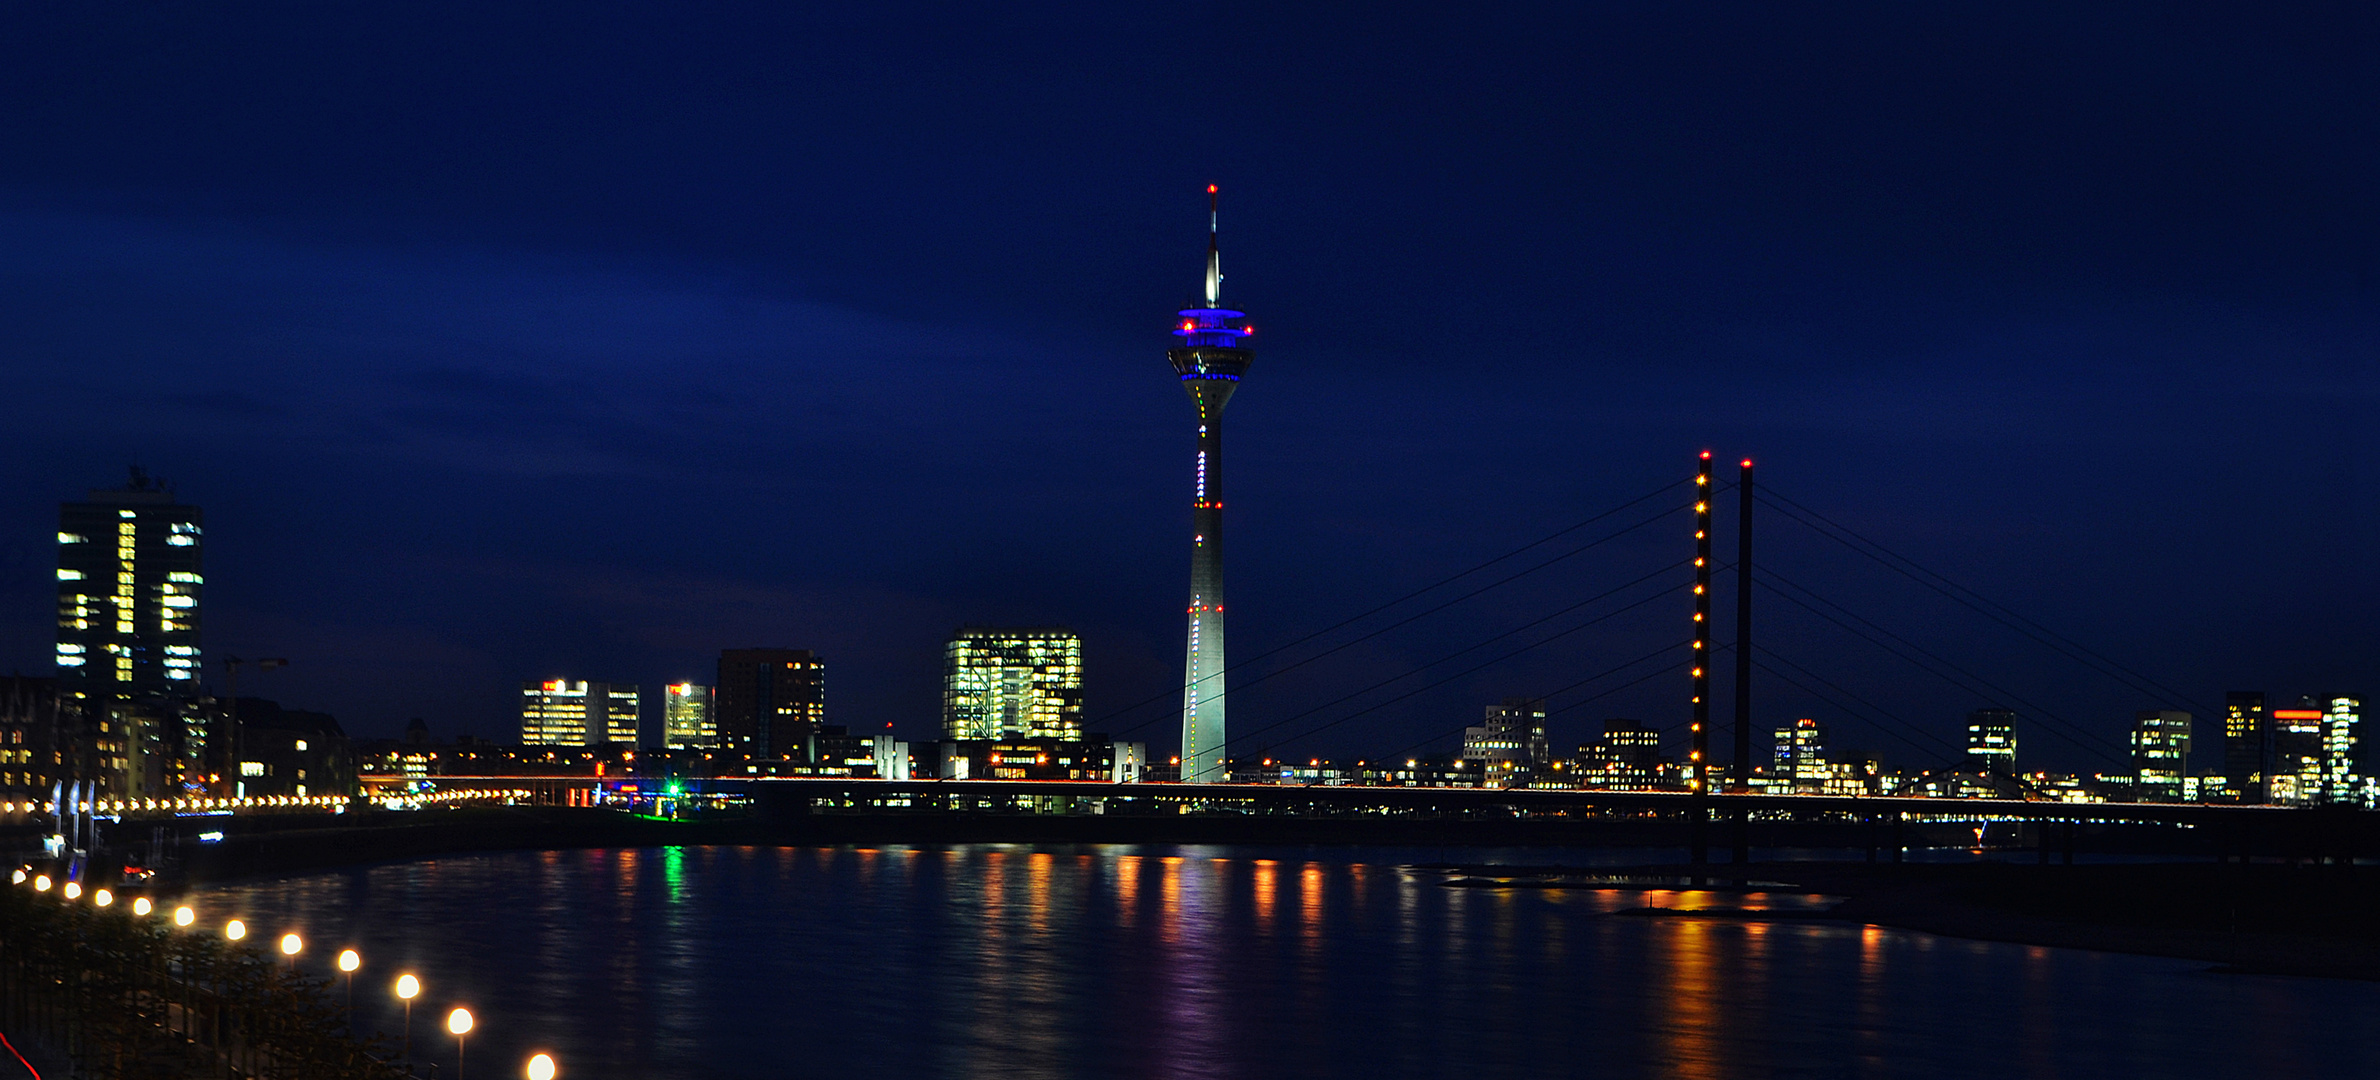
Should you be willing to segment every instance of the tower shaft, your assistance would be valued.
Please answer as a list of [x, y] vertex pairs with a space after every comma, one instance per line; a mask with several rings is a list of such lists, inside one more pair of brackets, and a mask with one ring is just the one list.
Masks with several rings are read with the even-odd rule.
[[1228, 780], [1225, 752], [1227, 740], [1225, 667], [1226, 663], [1222, 537], [1220, 400], [1210, 409], [1201, 398], [1194, 485], [1191, 579], [1182, 727], [1182, 780], [1206, 784]]
[[1203, 306], [1180, 310], [1173, 334], [1183, 341], [1167, 355], [1196, 408], [1198, 422], [1193, 493], [1191, 574], [1182, 719], [1180, 779], [1190, 783], [1218, 783], [1228, 781], [1221, 472], [1222, 454], [1221, 418], [1226, 405], [1252, 361], [1252, 351], [1243, 346], [1249, 333], [1244, 313], [1220, 307], [1220, 260], [1214, 214], [1215, 187], [1210, 186], [1210, 243], [1207, 258]]

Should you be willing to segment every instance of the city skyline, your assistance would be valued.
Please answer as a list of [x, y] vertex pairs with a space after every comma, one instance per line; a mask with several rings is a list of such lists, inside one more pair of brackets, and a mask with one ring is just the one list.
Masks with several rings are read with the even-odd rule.
[[[823, 662], [813, 650], [730, 649], [720, 651], [715, 678], [727, 687], [728, 723], [718, 723], [714, 686], [672, 681], [660, 688], [648, 723], [641, 684], [535, 679], [524, 681], [516, 735], [520, 747], [710, 749], [818, 764], [823, 730], [848, 740], [823, 701]], [[2202, 776], [2227, 785], [2230, 799], [2284, 802], [2369, 801], [2376, 791], [2375, 744], [2362, 725], [2361, 693], [2303, 694], [2296, 709], [2266, 709], [2267, 691], [2231, 691], [2194, 763], [2191, 713], [2186, 710], [2139, 710], [2129, 735], [2129, 768], [2098, 770], [2159, 801], [2201, 801]], [[144, 611], [174, 641], [196, 642], [198, 574], [199, 556], [201, 508], [177, 502], [171, 488], [135, 468], [125, 489], [93, 489], [89, 502], [61, 503], [58, 564], [61, 690], [93, 697], [81, 650], [63, 643], [117, 637], [146, 644], [99, 650], [108, 655], [169, 651], [156, 634], [132, 629]], [[960, 627], [946, 649], [940, 739], [1074, 739], [1112, 735], [1082, 726], [1082, 639], [1069, 628]], [[1829, 790], [1861, 788], [1888, 761], [1898, 776], [1966, 767], [1989, 777], [2017, 774], [2091, 780], [2091, 770], [2019, 768], [2015, 750], [2019, 723], [2075, 725], [2054, 714], [2024, 719], [2018, 711], [1991, 705], [1969, 714], [1964, 753], [1888, 753], [1831, 746], [1823, 723], [1807, 715], [1773, 732], [1763, 782]], [[1495, 758], [1505, 783], [1525, 783], [1534, 768], [1590, 766], [1601, 751], [1584, 744], [1576, 761], [1549, 754], [1542, 699], [1510, 698], [1488, 709], [1488, 727], [1467, 726], [1455, 749], [1397, 751], [1474, 764]], [[169, 696], [199, 693], [200, 652], [186, 643], [141, 685], [95, 697], [115, 701], [119, 727], [135, 719], [123, 710], [137, 703], [149, 708], [136, 722], [168, 757], [186, 749], [162, 732], [177, 725]], [[1645, 727], [1663, 749], [1674, 749], [1690, 784], [1695, 744], [1689, 722]], [[1536, 742], [1515, 745], [1500, 725], [1518, 702], [1535, 710]], [[102, 568], [91, 539], [104, 525], [119, 528], [112, 559]], [[134, 607], [145, 591], [165, 597], [102, 624], [88, 617], [102, 606]], [[131, 743], [120, 736], [95, 748], [123, 770]], [[83, 595], [100, 569], [117, 571], [109, 599]], [[1696, 550], [1708, 550], [1706, 496], [1694, 503]], [[1698, 573], [1690, 595], [1701, 625], [1708, 608], [1707, 577]], [[1607, 716], [1590, 724], [1603, 733], [1640, 722]], [[1213, 246], [1209, 246], [1208, 301], [1221, 280]], [[1240, 768], [1272, 748], [1262, 745], [1229, 759]], [[120, 683], [131, 675], [129, 661], [120, 658], [107, 676]], [[1220, 577], [1194, 557], [1194, 584]], [[1197, 672], [1198, 611], [1192, 607], [1192, 673]], [[165, 663], [179, 664], [182, 683], [165, 684]], [[187, 748], [194, 763], [206, 756], [204, 736]], [[1694, 492], [1708, 491], [1708, 453]], [[1202, 436], [1201, 475], [1212, 448]], [[153, 531], [145, 556], [137, 536]], [[1754, 734], [1753, 765], [1764, 756]], [[1223, 777], [1219, 747], [1212, 777]], [[1379, 758], [1377, 745], [1356, 753]]]
[[1521, 4], [1484, 6], [654, 3], [172, 4], [0, 6], [0, 622], [1, 1060], [34, 1075], [776, 1079], [787, 1076], [1755, 1076], [2380, 1075], [2358, 1021], [2379, 1006], [2380, 566], [2380, 148], [2372, 14], [2340, 5]]
[[[1355, 43], [1317, 13], [1268, 15], [1271, 48], [1339, 42], [1372, 62], [1322, 70], [1231, 54], [1222, 90], [1242, 146], [1202, 157], [1149, 137], [1198, 103], [1187, 87], [1000, 62], [868, 17], [823, 37], [731, 12], [715, 65], [759, 79], [815, 37], [909, 50], [1003, 88], [983, 100], [920, 96], [861, 72], [868, 109], [826, 108], [802, 95], [721, 99], [692, 79], [647, 88], [657, 114], [707, 116], [756, 136], [687, 142], [582, 95], [538, 100], [531, 119], [476, 105], [514, 78], [483, 46], [364, 12], [321, 13], [312, 27], [404, 56], [389, 81], [355, 82], [296, 51], [221, 38], [155, 69], [70, 50], [17, 57], [29, 82], [123, 86], [125, 98], [26, 98], [4, 120], [24, 152], [2, 165], [0, 423], [14, 468], [1, 487], [0, 607], [46, 603], [53, 507], [140, 460], [211, 514], [208, 649], [294, 659], [265, 690], [388, 735], [416, 715], [493, 736], [510, 725], [519, 680], [568, 674], [703, 684], [720, 647], [789, 641], [834, 657], [839, 710], [925, 734], [949, 626], [1072, 624], [1085, 635], [1090, 716], [1179, 687], [1179, 396], [1150, 382], [1149, 318], [1184, 291], [1185, 195], [1211, 181], [1236, 192], [1234, 297], [1267, 314], [1265, 391], [1234, 413], [1234, 657], [1253, 657], [1634, 495], [1700, 448], [1759, 460], [1765, 484], [2183, 690], [2204, 724], [2239, 687], [2358, 691], [2380, 680], [2375, 572], [2357, 554], [2373, 510], [2371, 450], [2353, 437], [2372, 399], [2371, 146], [2334, 118], [2362, 114], [2317, 43], [2240, 14], [2223, 64], [2154, 64], [2154, 50], [2208, 47], [2175, 25], [2118, 48], [2042, 11], [1870, 15], [1831, 7], [1723, 34], [1682, 14], [1563, 13], [1539, 25], [1403, 25]], [[2142, 695], [2038, 651], [1780, 521], [1769, 524], [1768, 565], [1992, 672], [2120, 744]], [[1672, 547], [1626, 540], [1526, 595], [1501, 594], [1233, 694], [1238, 733], [1532, 619], [1611, 572], [1662, 565]], [[1656, 607], [1315, 737], [1318, 751], [1422, 740], [1508, 695], [1548, 692], [1682, 616]], [[1985, 706], [1771, 601], [1761, 625], [1810, 640], [1825, 674], [1958, 743], [1963, 715]], [[1085, 25], [1056, 53], [1027, 16], [982, 16], [978, 37], [1033, 56], [1122, 56], [1156, 24]], [[473, 147], [544, 146], [488, 174], [405, 118], [429, 108]], [[46, 627], [0, 619], [0, 664], [36, 674], [55, 658]], [[1651, 683], [1608, 713], [1675, 721], [1676, 686]], [[1754, 727], [1821, 708], [1766, 680]], [[554, 57], [574, 86], [610, 87], [611, 69], [576, 53]], [[356, 124], [312, 125], [276, 105], [318, 101]], [[1341, 91], [1377, 107], [1323, 115], [1302, 104]], [[1472, 43], [1425, 65], [1402, 63], [1435, 37]], [[1879, 128], [1880, 99], [1940, 103]], [[1381, 166], [1384, 147], [1460, 171]], [[2028, 733], [2029, 758], [2076, 753]], [[1838, 739], [1890, 744], [1837, 719]]]

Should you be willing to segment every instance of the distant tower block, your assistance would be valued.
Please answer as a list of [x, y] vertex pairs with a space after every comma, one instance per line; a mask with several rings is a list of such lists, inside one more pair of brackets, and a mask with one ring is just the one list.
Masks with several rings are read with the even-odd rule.
[[1252, 361], [1252, 351], [1243, 345], [1251, 332], [1243, 312], [1221, 308], [1217, 189], [1210, 184], [1210, 240], [1204, 284], [1204, 306], [1181, 310], [1173, 332], [1183, 343], [1169, 350], [1169, 359], [1196, 407], [1199, 424], [1195, 465], [1191, 581], [1182, 726], [1181, 781], [1191, 783], [1216, 783], [1226, 781], [1225, 659], [1220, 422], [1224, 407]]

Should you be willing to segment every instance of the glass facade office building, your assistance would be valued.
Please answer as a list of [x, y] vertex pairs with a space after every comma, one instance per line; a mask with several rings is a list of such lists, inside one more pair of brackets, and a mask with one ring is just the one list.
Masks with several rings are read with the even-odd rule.
[[719, 745], [719, 734], [713, 710], [713, 687], [683, 682], [669, 685], [665, 688], [663, 742], [665, 749], [683, 749], [712, 748]]
[[524, 681], [521, 732], [522, 745], [586, 746], [609, 742], [634, 745], [641, 715], [641, 696], [636, 685], [566, 680]]
[[961, 627], [946, 648], [943, 732], [946, 738], [962, 740], [1001, 739], [1080, 739], [1082, 734], [1083, 671], [1081, 638], [1063, 627], [1027, 628]]
[[200, 652], [203, 530], [200, 508], [178, 503], [172, 493], [135, 469], [128, 488], [91, 491], [87, 502], [61, 504], [57, 577], [58, 630], [56, 652], [62, 690], [89, 705], [133, 699], [197, 695], [202, 664]]

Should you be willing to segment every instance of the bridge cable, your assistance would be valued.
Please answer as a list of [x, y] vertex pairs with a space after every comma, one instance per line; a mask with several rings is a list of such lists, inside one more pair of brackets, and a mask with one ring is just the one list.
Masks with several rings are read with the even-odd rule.
[[[1242, 690], [1382, 635], [1657, 522], [1692, 504], [1688, 503], [1664, 511], [1422, 611], [1241, 683]], [[1219, 677], [1311, 641], [1495, 565], [1531, 549], [1654, 498], [1677, 484], [1672, 483], [1628, 502], [1418, 590], [1280, 646], [1232, 664], [1210, 678]], [[1177, 700], [1183, 688], [1170, 689], [1107, 714], [1084, 726], [1106, 723], [1151, 704], [1171, 698]], [[1114, 731], [1110, 735], [1123, 735], [1173, 717], [1161, 714]]]
[[[1628, 612], [1656, 600], [1674, 596], [1668, 589], [1651, 593], [1641, 599], [1437, 680], [1284, 739], [1277, 746], [1308, 737], [1355, 718], [1408, 699]], [[1309, 709], [1251, 732], [1252, 737], [1345, 702], [1379, 687], [1414, 674], [1473, 649], [1475, 645], [1326, 704]], [[1607, 596], [1671, 570], [1667, 567], [1597, 597]]]
[[[2036, 719], [2045, 719], [2066, 730], [2050, 729], [2065, 740], [2092, 753], [2106, 755], [2105, 746], [2117, 749], [2108, 759], [2121, 763], [2129, 754], [2129, 748], [2088, 731], [2083, 727], [2030, 703], [2025, 699], [1877, 625], [1833, 601], [1769, 571], [1757, 575], [1754, 581], [1778, 596], [1817, 615], [1902, 660], [1971, 693], [1988, 698], [1998, 698], [2020, 706]], [[1875, 630], [1874, 635], [1776, 586], [1772, 581], [1783, 583], [1803, 592]], [[1933, 664], [1911, 656], [1877, 638], [1876, 633], [1889, 637], [1911, 650], [1932, 660]], [[1936, 668], [1933, 663], [1957, 673], [1956, 677]]]
[[1898, 553], [1769, 488], [1755, 490], [1755, 498], [1770, 505], [1771, 509], [2006, 627], [2067, 658], [2169, 704], [2188, 704], [2191, 696], [2069, 638], [1956, 581]]
[[[1584, 698], [1547, 710], [1547, 716], [1583, 706], [1608, 697], [1652, 679], [1672, 674], [1690, 665], [1691, 660], [1681, 660]], [[1674, 644], [1608, 669], [1548, 693], [1548, 698], [1570, 691], [1628, 669], [1679, 647]], [[1472, 724], [1467, 723], [1461, 727], [1437, 733], [1397, 751], [1393, 756], [1403, 756], [1451, 734], [1458, 735]], [[1663, 735], [1687, 726], [1682, 723], [1662, 730]]]

